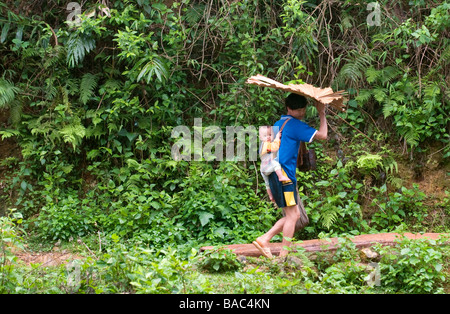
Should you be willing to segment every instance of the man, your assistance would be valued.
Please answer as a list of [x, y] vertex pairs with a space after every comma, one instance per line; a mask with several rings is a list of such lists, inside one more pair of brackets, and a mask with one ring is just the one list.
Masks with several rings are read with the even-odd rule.
[[283, 208], [285, 216], [276, 222], [274, 226], [266, 233], [256, 239], [253, 243], [261, 252], [265, 256], [271, 258], [272, 255], [268, 246], [270, 241], [276, 234], [283, 233], [282, 249], [279, 256], [286, 256], [288, 252], [284, 247], [289, 247], [292, 243], [288, 240], [294, 236], [296, 222], [300, 217], [298, 206], [303, 206], [297, 203], [297, 182], [295, 177], [299, 147], [301, 141], [309, 143], [313, 140], [326, 140], [328, 135], [328, 129], [324, 104], [316, 102], [316, 107], [319, 113], [320, 125], [319, 129], [317, 130], [309, 126], [301, 120], [305, 117], [307, 101], [304, 96], [292, 93], [286, 99], [285, 106], [286, 104], [287, 115], [283, 115], [280, 120], [275, 123], [274, 128], [279, 130], [284, 123], [281, 138], [281, 143], [277, 158], [284, 172], [291, 181], [283, 182], [278, 181], [276, 175], [269, 176], [271, 193], [269, 193], [270, 200], [276, 203], [279, 208]]

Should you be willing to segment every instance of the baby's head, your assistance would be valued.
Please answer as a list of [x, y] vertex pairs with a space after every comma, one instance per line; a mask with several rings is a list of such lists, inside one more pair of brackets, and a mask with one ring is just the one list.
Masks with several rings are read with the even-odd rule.
[[261, 141], [265, 142], [269, 141], [271, 142], [273, 138], [273, 130], [271, 126], [263, 126], [259, 127], [259, 137]]

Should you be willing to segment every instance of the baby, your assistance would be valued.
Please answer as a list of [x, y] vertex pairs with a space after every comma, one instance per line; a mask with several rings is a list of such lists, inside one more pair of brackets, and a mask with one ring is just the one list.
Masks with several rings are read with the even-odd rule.
[[275, 160], [276, 154], [280, 146], [281, 132], [278, 132], [274, 140], [272, 142], [273, 134], [273, 128], [270, 126], [261, 126], [259, 129], [259, 135], [261, 143], [260, 151], [261, 165], [260, 170], [264, 180], [267, 190], [270, 196], [271, 194], [268, 177], [274, 170], [278, 177], [279, 181], [290, 181], [290, 179], [282, 173], [281, 167], [278, 161]]

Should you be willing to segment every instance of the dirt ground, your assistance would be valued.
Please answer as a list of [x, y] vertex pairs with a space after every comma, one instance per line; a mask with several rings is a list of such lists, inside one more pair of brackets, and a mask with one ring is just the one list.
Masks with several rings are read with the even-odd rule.
[[82, 257], [65, 251], [59, 252], [29, 252], [21, 251], [14, 254], [23, 262], [27, 265], [35, 264], [39, 264], [44, 267], [49, 266], [58, 266], [62, 264], [65, 264], [74, 260], [78, 259], [82, 259]]

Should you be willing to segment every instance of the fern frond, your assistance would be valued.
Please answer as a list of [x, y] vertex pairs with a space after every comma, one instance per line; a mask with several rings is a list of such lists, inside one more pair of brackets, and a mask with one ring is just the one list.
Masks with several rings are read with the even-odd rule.
[[80, 101], [85, 105], [94, 94], [94, 91], [97, 86], [97, 82], [98, 78], [96, 75], [89, 73], [85, 73], [87, 74], [84, 74], [81, 80], [80, 87]]
[[395, 100], [397, 102], [402, 103], [406, 101], [406, 96], [404, 92], [396, 90], [396, 91], [391, 94], [391, 99]]
[[94, 49], [96, 45], [95, 40], [91, 37], [85, 34], [80, 34], [72, 33], [67, 42], [66, 48], [67, 50], [67, 63], [70, 67], [74, 67], [83, 61], [85, 55]]
[[201, 19], [203, 16], [206, 6], [203, 4], [195, 4], [187, 10], [185, 14], [185, 18], [188, 23], [192, 25], [196, 25]]
[[111, 92], [109, 91], [119, 90], [123, 85], [121, 81], [113, 79], [107, 79], [104, 84], [100, 87], [100, 89], [104, 89], [106, 91]]
[[440, 94], [441, 91], [438, 82], [434, 81], [435, 82], [429, 82], [431, 83], [427, 84], [423, 90], [423, 92], [426, 98], [431, 99]]
[[355, 100], [362, 104], [364, 104], [369, 100], [372, 95], [372, 94], [371, 90], [366, 89], [362, 89], [358, 91], [358, 96], [355, 97]]
[[359, 156], [356, 162], [357, 162], [358, 169], [359, 168], [370, 170], [377, 168], [377, 167], [382, 165], [382, 156], [374, 154], [366, 153], [365, 155]]
[[31, 58], [40, 56], [44, 54], [45, 49], [41, 48], [38, 48], [34, 46], [30, 47], [23, 49], [21, 55], [22, 59]]
[[80, 124], [74, 124], [76, 123], [72, 124], [69, 124], [65, 126], [60, 130], [58, 131], [60, 135], [62, 135], [64, 142], [72, 144], [72, 145], [74, 149], [80, 144], [86, 133], [86, 130], [84, 126]]
[[352, 51], [349, 55], [349, 57], [345, 59], [347, 62], [342, 68], [338, 76], [341, 80], [342, 79], [346, 81], [357, 82], [362, 79], [364, 74], [373, 61], [373, 57], [367, 53], [361, 53], [357, 51]]
[[337, 207], [334, 207], [330, 208], [326, 208], [328, 209], [322, 212], [321, 213], [322, 226], [328, 229], [329, 230], [332, 225], [336, 222], [338, 215], [338, 209]]
[[18, 88], [11, 82], [2, 78], [0, 78], [0, 108], [9, 108], [10, 104], [14, 101], [16, 94], [21, 90]]
[[373, 91], [374, 98], [380, 103], [382, 103], [387, 97], [387, 90], [383, 88], [375, 88]]
[[381, 70], [377, 70], [373, 67], [369, 67], [365, 72], [367, 82], [371, 84], [375, 82], [382, 76], [382, 72]]
[[398, 165], [394, 158], [390, 156], [386, 157], [385, 157], [382, 162], [384, 170], [385, 170], [386, 174], [393, 174], [398, 172]]
[[384, 104], [382, 111], [383, 111], [384, 118], [386, 118], [390, 116], [395, 111], [396, 107], [396, 102], [389, 100]]
[[57, 46], [53, 48], [52, 48], [46, 57], [43, 65], [45, 69], [53, 68], [59, 64], [63, 62], [65, 55], [65, 50], [63, 46]]
[[46, 96], [47, 101], [48, 100], [53, 100], [56, 96], [58, 92], [58, 90], [55, 83], [54, 84], [55, 79], [51, 77], [47, 78], [45, 81], [44, 91]]
[[71, 78], [67, 78], [65, 81], [65, 88], [67, 91], [68, 95], [73, 96], [78, 94], [79, 92], [79, 79]]
[[397, 189], [401, 188], [403, 185], [403, 180], [401, 178], [395, 177], [391, 175], [388, 175], [386, 181], [388, 182]]
[[20, 134], [21, 133], [17, 130], [11, 129], [5, 129], [7, 130], [2, 130], [0, 131], [0, 135], [3, 141], [4, 140], [7, 138], [9, 138], [15, 136], [19, 136]]
[[381, 79], [382, 84], [385, 84], [392, 81], [396, 78], [402, 73], [398, 68], [392, 66], [388, 66], [384, 68], [383, 67]]
[[409, 129], [405, 132], [404, 132], [403, 136], [407, 144], [408, 144], [411, 146], [417, 146], [419, 143], [419, 139], [420, 137], [418, 132], [413, 128], [407, 128]]
[[444, 50], [441, 54], [440, 58], [438, 62], [440, 64], [448, 64], [450, 61], [450, 45], [447, 45]]

